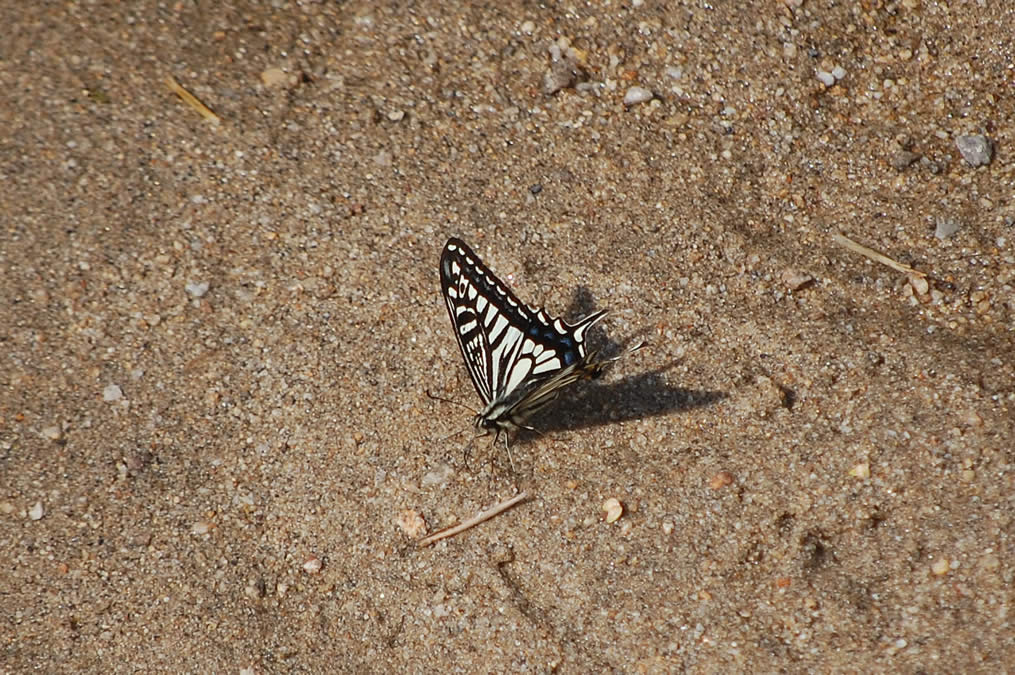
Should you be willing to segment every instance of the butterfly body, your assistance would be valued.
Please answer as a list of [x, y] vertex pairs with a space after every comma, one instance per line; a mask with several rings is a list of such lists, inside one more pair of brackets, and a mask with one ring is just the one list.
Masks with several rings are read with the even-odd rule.
[[584, 342], [587, 331], [605, 315], [605, 311], [596, 312], [573, 325], [523, 303], [491, 272], [465, 243], [452, 237], [445, 245], [440, 262], [440, 274], [443, 294], [458, 343], [474, 386], [485, 407], [475, 417], [475, 427], [498, 434], [526, 427], [525, 420], [555, 399], [563, 388], [578, 380], [597, 377], [610, 361], [595, 361], [595, 354], [588, 354]]

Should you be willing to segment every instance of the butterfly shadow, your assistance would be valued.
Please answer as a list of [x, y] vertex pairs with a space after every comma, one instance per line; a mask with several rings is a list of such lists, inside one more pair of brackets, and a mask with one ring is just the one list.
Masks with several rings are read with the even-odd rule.
[[665, 415], [675, 412], [711, 405], [726, 398], [726, 392], [674, 387], [667, 382], [663, 375], [677, 363], [673, 362], [656, 370], [626, 377], [618, 381], [609, 383], [595, 382], [575, 384], [572, 390], [564, 392], [560, 398], [533, 418], [531, 426], [543, 433], [559, 431], [567, 431]]
[[[606, 383], [598, 380], [578, 383], [561, 394], [557, 400], [535, 415], [531, 421], [533, 429], [539, 433], [566, 431], [664, 415], [679, 411], [711, 405], [726, 398], [726, 392], [675, 387], [667, 382], [663, 375], [676, 365], [676, 360], [652, 371], [626, 377], [616, 382]], [[652, 329], [646, 327], [620, 342], [609, 338], [600, 323], [590, 330], [588, 342], [599, 344], [598, 357], [609, 361], [623, 355]], [[594, 296], [588, 288], [581, 286], [575, 289], [567, 316], [587, 316], [597, 311]], [[532, 436], [535, 432], [522, 430], [520, 440]]]

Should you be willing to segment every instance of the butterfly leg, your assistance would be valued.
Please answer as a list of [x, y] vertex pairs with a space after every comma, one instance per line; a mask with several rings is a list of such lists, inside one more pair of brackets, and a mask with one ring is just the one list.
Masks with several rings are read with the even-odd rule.
[[505, 448], [507, 452], [512, 473], [516, 473], [515, 466], [514, 466], [512, 454], [510, 450], [509, 439], [509, 432], [498, 428], [496, 434], [494, 443], [495, 445], [500, 435], [503, 433], [505, 441]]

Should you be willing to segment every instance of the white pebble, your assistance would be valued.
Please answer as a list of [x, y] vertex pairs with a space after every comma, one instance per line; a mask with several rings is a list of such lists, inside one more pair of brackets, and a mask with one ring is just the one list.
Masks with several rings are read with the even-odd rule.
[[831, 72], [831, 74], [835, 79], [837, 81], [841, 80], [847, 75], [846, 71], [843, 67], [839, 66], [835, 66]]
[[653, 98], [653, 93], [649, 90], [643, 87], [637, 86], [629, 87], [623, 99], [625, 105], [629, 106], [648, 101]]
[[304, 571], [309, 574], [317, 574], [322, 569], [322, 562], [315, 556], [311, 555], [303, 564]]
[[935, 235], [938, 239], [943, 240], [951, 237], [963, 227], [960, 222], [953, 218], [947, 217], [941, 217], [936, 220]]
[[204, 296], [209, 289], [209, 282], [188, 282], [185, 287], [186, 292], [193, 297], [200, 298]]
[[608, 498], [603, 504], [601, 508], [603, 512], [605, 521], [607, 523], [612, 523], [617, 521], [623, 513], [623, 505], [617, 498]]
[[120, 387], [115, 384], [110, 384], [103, 389], [102, 395], [105, 402], [114, 402], [119, 400], [123, 397], [123, 393]]
[[36, 521], [40, 520], [44, 515], [44, 508], [41, 502], [37, 502], [28, 510], [28, 515], [31, 520]]
[[192, 525], [191, 533], [195, 535], [203, 535], [208, 533], [213, 528], [210, 522], [204, 521], [198, 521]]
[[830, 87], [835, 84], [835, 78], [833, 74], [823, 70], [816, 70], [816, 76], [825, 86]]
[[989, 164], [992, 158], [993, 147], [991, 141], [986, 137], [982, 135], [962, 135], [957, 137], [955, 141], [958, 148], [963, 157], [971, 166], [976, 167]]
[[41, 429], [41, 435], [48, 440], [55, 441], [60, 440], [62, 436], [62, 431], [59, 425], [50, 425]]

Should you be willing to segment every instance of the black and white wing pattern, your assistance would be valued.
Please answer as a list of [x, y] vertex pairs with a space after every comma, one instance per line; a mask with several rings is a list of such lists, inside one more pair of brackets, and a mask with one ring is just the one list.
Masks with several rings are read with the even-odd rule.
[[482, 262], [466, 244], [456, 237], [446, 242], [440, 261], [440, 274], [443, 293], [456, 337], [472, 381], [485, 407], [477, 416], [475, 422], [477, 427], [500, 432], [522, 427], [526, 418], [556, 398], [562, 388], [578, 380], [598, 376], [609, 361], [596, 361], [586, 351], [584, 340], [586, 332], [605, 315], [605, 311], [597, 312], [572, 325], [522, 303]]

